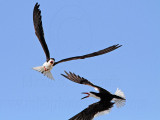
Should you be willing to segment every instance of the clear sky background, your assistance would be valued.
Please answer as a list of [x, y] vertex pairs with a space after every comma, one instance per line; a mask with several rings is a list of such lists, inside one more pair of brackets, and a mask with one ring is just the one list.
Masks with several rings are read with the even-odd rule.
[[[95, 120], [156, 120], [160, 119], [159, 113], [160, 103], [160, 53], [160, 0], [36, 0], [0, 0], [0, 34], [1, 40], [0, 49], [1, 63], [0, 72], [1, 76], [0, 83], [0, 120], [67, 120], [81, 111], [91, 104], [99, 100], [92, 98], [81, 100], [83, 96], [81, 92], [95, 91], [91, 87], [77, 84], [70, 81], [60, 75], [64, 70], [73, 72], [114, 93], [117, 87], [124, 91], [127, 101], [125, 106], [119, 109], [114, 106], [110, 113], [96, 118]], [[93, 52], [110, 46], [116, 44], [122, 44], [122, 47], [108, 54], [83, 60], [77, 60], [59, 64], [53, 68], [52, 73], [55, 79], [54, 81], [33, 70], [32, 67], [42, 65], [45, 61], [45, 55], [35, 34], [33, 23], [33, 9], [36, 2], [40, 3], [40, 8], [42, 12], [42, 18], [45, 36], [51, 55], [57, 61], [64, 58]]]

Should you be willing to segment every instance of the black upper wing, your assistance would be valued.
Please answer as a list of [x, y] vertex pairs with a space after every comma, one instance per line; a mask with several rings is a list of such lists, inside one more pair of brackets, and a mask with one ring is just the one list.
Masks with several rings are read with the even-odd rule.
[[114, 103], [109, 102], [105, 104], [100, 103], [102, 102], [98, 102], [90, 105], [85, 109], [73, 117], [68, 120], [92, 120], [95, 116], [97, 113], [107, 110], [108, 113], [111, 107], [112, 108]]
[[66, 75], [62, 74], [61, 75], [74, 82], [81, 84], [87, 85], [93, 87], [100, 92], [108, 92], [108, 91], [100, 87], [95, 85], [86, 79], [82, 77], [80, 77], [80, 76], [70, 72], [68, 74], [65, 70]]
[[45, 41], [43, 29], [41, 17], [41, 12], [39, 8], [40, 5], [37, 3], [36, 2], [33, 12], [33, 21], [34, 23], [35, 33], [39, 40], [41, 44], [46, 55], [46, 60], [48, 61], [50, 59], [50, 55], [47, 45]]
[[60, 60], [61, 61], [55, 62], [54, 66], [55, 65], [59, 63], [68, 61], [72, 60], [83, 59], [96, 56], [104, 54], [112, 51], [122, 46], [123, 45], [116, 44], [118, 45], [114, 45], [104, 49], [103, 50], [99, 50], [99, 51], [84, 55], [80, 56], [72, 57]]

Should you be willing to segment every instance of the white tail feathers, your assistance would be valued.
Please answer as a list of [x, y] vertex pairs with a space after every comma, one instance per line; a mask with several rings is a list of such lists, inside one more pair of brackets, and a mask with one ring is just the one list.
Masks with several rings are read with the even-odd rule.
[[[127, 100], [117, 99], [119, 98], [113, 98], [113, 100], [114, 100], [116, 105], [118, 108], [124, 106], [126, 101]], [[118, 87], [115, 93], [115, 95], [116, 95], [123, 98], [124, 99], [125, 99], [125, 96], [123, 92], [122, 92]]]
[[51, 72], [48, 70], [49, 71], [45, 71], [44, 66], [40, 66], [36, 67], [33, 67], [33, 69], [39, 72], [40, 72], [49, 78], [53, 80], [54, 80], [54, 79]]
[[41, 72], [45, 71], [43, 66], [39, 66], [37, 67], [33, 67], [33, 69], [39, 72]]
[[53, 80], [54, 80], [54, 79], [51, 72], [49, 71], [44, 71], [43, 74], [49, 78]]

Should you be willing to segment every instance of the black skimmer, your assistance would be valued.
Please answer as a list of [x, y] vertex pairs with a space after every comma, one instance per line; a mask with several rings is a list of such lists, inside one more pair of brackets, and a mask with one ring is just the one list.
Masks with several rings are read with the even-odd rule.
[[51, 73], [52, 72], [50, 72], [54, 65], [55, 66], [57, 64], [68, 61], [72, 60], [83, 59], [96, 56], [104, 54], [112, 51], [122, 46], [118, 44], [117, 44], [109, 47], [102, 50], [99, 50], [99, 51], [88, 54], [85, 55], [72, 57], [60, 60], [56, 62], [54, 58], [50, 58], [50, 54], [49, 50], [45, 41], [43, 28], [42, 24], [41, 15], [41, 10], [39, 8], [40, 5], [37, 2], [34, 7], [33, 14], [33, 18], [35, 33], [38, 38], [45, 53], [46, 57], [46, 61], [42, 66], [34, 67], [33, 68], [33, 69], [38, 71], [40, 72], [51, 79], [53, 79], [53, 77]]
[[[92, 104], [90, 105], [85, 109], [73, 117], [68, 120], [93, 120], [96, 116], [109, 113], [114, 104], [114, 103], [118, 106], [116, 107], [120, 107], [124, 105], [126, 100], [125, 97], [124, 93], [119, 89], [116, 90], [115, 94], [112, 94], [108, 91], [100, 87], [95, 85], [86, 79], [75, 74], [70, 72], [68, 74], [65, 70], [66, 75], [62, 74], [61, 75], [74, 82], [81, 84], [87, 85], [96, 88], [94, 89], [99, 91], [99, 93], [93, 92], [85, 92], [82, 94], [87, 94], [87, 96], [82, 98], [82, 99], [90, 97], [94, 97], [95, 98], [100, 99], [100, 101]], [[113, 101], [115, 102], [112, 102]]]

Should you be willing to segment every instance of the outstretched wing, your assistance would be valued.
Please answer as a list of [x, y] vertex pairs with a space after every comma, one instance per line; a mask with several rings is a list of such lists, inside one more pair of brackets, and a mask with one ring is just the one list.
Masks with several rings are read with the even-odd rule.
[[41, 9], [40, 11], [39, 6], [40, 6], [37, 2], [34, 7], [33, 14], [33, 19], [34, 25], [35, 33], [39, 40], [41, 44], [46, 55], [46, 60], [48, 61], [50, 59], [50, 55], [47, 45], [45, 41], [43, 29], [41, 17]]
[[82, 77], [80, 77], [80, 76], [70, 72], [68, 74], [65, 70], [64, 72], [66, 73], [66, 75], [62, 74], [61, 75], [74, 82], [81, 84], [87, 85], [95, 88], [95, 90], [98, 90], [99, 92], [106, 91], [106, 90], [100, 87], [93, 84], [89, 81], [86, 79]]
[[94, 117], [99, 116], [97, 115], [105, 114], [109, 113], [111, 108], [113, 107], [113, 103], [109, 103], [104, 105], [99, 102], [95, 103], [94, 103], [90, 105], [85, 109], [73, 117], [68, 120], [93, 120]]
[[104, 54], [112, 51], [122, 46], [123, 45], [116, 44], [118, 45], [114, 45], [104, 49], [103, 50], [99, 50], [99, 51], [84, 55], [80, 56], [72, 57], [60, 60], [61, 61], [55, 62], [54, 66], [55, 65], [59, 63], [68, 61], [72, 60], [83, 59], [96, 56]]

